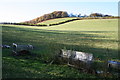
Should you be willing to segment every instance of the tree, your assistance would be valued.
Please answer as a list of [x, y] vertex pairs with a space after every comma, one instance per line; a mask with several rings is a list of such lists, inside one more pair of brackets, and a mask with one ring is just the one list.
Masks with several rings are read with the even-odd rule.
[[51, 19], [55, 18], [55, 16], [52, 12], [51, 15], [50, 13]]
[[81, 14], [79, 12], [78, 17], [81, 17]]
[[62, 11], [57, 11], [59, 12], [56, 12], [55, 16], [56, 14], [56, 18], [61, 18], [62, 16]]
[[67, 12], [62, 12], [61, 17], [69, 17]]
[[90, 14], [90, 17], [103, 17], [103, 14], [99, 13], [94, 13]]

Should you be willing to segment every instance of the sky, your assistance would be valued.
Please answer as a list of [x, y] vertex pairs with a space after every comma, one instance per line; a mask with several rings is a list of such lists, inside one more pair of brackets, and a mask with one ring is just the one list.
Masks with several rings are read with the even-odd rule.
[[96, 12], [98, 13], [107, 14], [115, 16], [118, 16], [118, 1], [120, 0], [102, 0], [104, 1], [100, 0], [0, 0], [0, 22], [21, 22], [31, 20], [38, 17], [42, 16], [42, 15], [50, 13], [54, 11], [67, 11], [69, 13], [78, 14], [80, 13], [82, 15], [90, 15], [92, 13], [96, 13]]

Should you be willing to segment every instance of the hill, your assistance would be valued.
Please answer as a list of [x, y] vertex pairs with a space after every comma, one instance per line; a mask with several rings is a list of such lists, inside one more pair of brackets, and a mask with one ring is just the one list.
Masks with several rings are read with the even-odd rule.
[[117, 27], [117, 25], [118, 21], [117, 23], [118, 19], [86, 19], [84, 20], [79, 20], [73, 21], [68, 23], [55, 26], [47, 27], [42, 28], [42, 29], [53, 30], [70, 31], [117, 31], [117, 28], [115, 28], [115, 25]]
[[59, 18], [47, 20], [36, 24], [39, 25], [51, 25], [49, 26], [53, 25], [57, 25], [69, 22], [77, 20], [81, 20], [79, 18], [75, 17], [68, 17], [66, 18]]
[[62, 78], [64, 79], [67, 78], [106, 78], [110, 77], [111, 78], [116, 76], [105, 76], [107, 75], [98, 76], [82, 72], [83, 71], [64, 65], [50, 64], [50, 62], [54, 59], [54, 55], [60, 50], [58, 49], [68, 49], [86, 52], [91, 53], [94, 55], [94, 59], [100, 59], [98, 60], [100, 61], [95, 64], [95, 69], [99, 71], [104, 71], [106, 66], [107, 65], [103, 65], [102, 61], [106, 61], [109, 59], [119, 59], [118, 54], [118, 19], [94, 19], [90, 20], [79, 20], [70, 22], [65, 24], [57, 25], [49, 27], [43, 27], [16, 25], [4, 25], [0, 24], [1, 27], [2, 25], [2, 44], [12, 45], [12, 43], [23, 44], [30, 44], [34, 46], [34, 50], [30, 52], [36, 55], [32, 56], [31, 55], [25, 56], [13, 56], [11, 52], [13, 48], [9, 49], [3, 49], [2, 52], [2, 73], [3, 71], [2, 76], [4, 78], [41, 78], [43, 79], [48, 78], [52, 79], [57, 78], [55, 79]]
[[23, 23], [36, 24], [40, 22], [45, 21], [50, 19], [61, 18], [68, 17], [68, 13], [64, 11], [54, 11], [54, 12], [47, 14], [45, 14], [42, 16], [29, 21], [23, 22]]

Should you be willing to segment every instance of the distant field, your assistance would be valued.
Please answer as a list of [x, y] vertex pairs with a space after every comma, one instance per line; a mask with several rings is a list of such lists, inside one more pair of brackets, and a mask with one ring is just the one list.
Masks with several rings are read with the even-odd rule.
[[38, 23], [39, 24], [46, 24], [46, 25], [50, 24], [54, 24], [66, 21], [69, 20], [76, 19], [78, 18], [56, 18], [58, 19], [53, 19], [45, 21]]
[[[15, 25], [0, 25], [1, 26], [2, 26], [2, 40], [3, 44], [5, 44], [12, 45], [13, 41], [14, 43], [23, 44], [31, 44], [34, 46], [34, 50], [31, 52], [37, 55], [36, 57], [32, 56], [23, 56], [25, 57], [19, 56], [21, 57], [17, 56], [16, 57], [11, 55], [11, 49], [3, 49], [2, 57], [3, 61], [3, 77], [6, 78], [15, 78], [13, 77], [20, 78], [46, 78], [44, 77], [53, 78], [93, 78], [97, 77], [97, 76], [89, 74], [83, 73], [76, 69], [68, 67], [67, 65], [57, 65], [55, 64], [49, 65], [50, 61], [55, 57], [53, 57], [58, 51], [58, 50], [63, 48], [68, 49], [87, 52], [93, 54], [95, 58], [98, 58], [102, 60], [113, 59], [119, 59], [118, 54], [118, 20], [116, 19], [97, 19], [95, 20], [80, 20], [67, 23], [55, 26], [47, 27], [24, 26]], [[48, 63], [44, 62], [48, 60]]]
[[117, 19], [89, 19], [87, 20], [79, 20], [67, 23], [63, 24], [57, 26], [47, 27], [44, 29], [53, 30], [57, 30], [72, 31], [117, 31], [118, 21]]
[[[14, 27], [29, 28], [34, 29], [38, 29], [51, 30], [66, 31], [117, 31], [118, 29], [117, 25], [118, 27], [118, 19], [87, 19], [89, 20], [85, 19], [87, 20], [80, 20], [74, 21], [67, 23], [54, 26], [47, 27], [43, 27], [39, 26], [41, 27], [37, 26], [36, 27], [34, 26], [24, 26], [14, 25]], [[13, 25], [8, 25], [11, 26]]]

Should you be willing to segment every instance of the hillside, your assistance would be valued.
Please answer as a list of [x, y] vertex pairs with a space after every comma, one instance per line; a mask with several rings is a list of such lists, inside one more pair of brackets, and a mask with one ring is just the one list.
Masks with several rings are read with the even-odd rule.
[[[117, 31], [118, 19], [84, 19], [86, 20], [81, 20], [73, 21], [65, 24], [50, 26], [52, 27], [37, 27], [33, 26], [35, 27], [29, 26], [23, 26], [17, 25], [19, 26], [15, 25], [18, 27], [20, 27], [25, 28], [23, 27], [27, 28], [38, 29], [53, 30], [66, 31]], [[50, 24], [53, 23], [53, 22], [57, 23], [57, 20], [58, 20], [58, 23], [60, 19], [53, 19], [54, 20], [49, 20], [42, 23]], [[56, 22], [54, 21], [55, 20], [56, 20]], [[39, 24], [41, 24], [40, 22]], [[115, 27], [117, 28], [114, 28]]]
[[68, 17], [70, 18], [59, 18], [47, 20], [42, 22], [36, 24], [54, 24], [66, 21], [68, 20], [77, 19], [76, 17], [72, 18]]
[[70, 18], [72, 17], [67, 17], [69, 18], [59, 18], [47, 20], [36, 24], [41, 25], [57, 25], [69, 22], [77, 20], [80, 20], [78, 18], [74, 17]]
[[61, 18], [68, 17], [68, 13], [64, 11], [54, 11], [54, 12], [47, 14], [43, 14], [45, 15], [41, 16], [29, 21], [21, 22], [23, 23], [36, 24], [40, 22], [45, 21], [50, 19]]
[[60, 49], [65, 49], [72, 50], [81, 51], [94, 54], [93, 55], [95, 60], [99, 59], [99, 61], [94, 65], [95, 69], [95, 70], [106, 71], [106, 65], [103, 64], [104, 61], [115, 59], [119, 60], [118, 53], [118, 19], [94, 19], [90, 20], [79, 20], [70, 22], [65, 24], [57, 25], [49, 27], [43, 27], [16, 25], [4, 25], [0, 24], [1, 27], [2, 25], [2, 44], [4, 44], [12, 46], [12, 43], [23, 44], [30, 44], [34, 46], [33, 52], [32, 50], [33, 56], [29, 55], [25, 56], [13, 56], [11, 50], [12, 52], [12, 48], [10, 49], [3, 49], [2, 52], [2, 62], [3, 70], [2, 68], [3, 74], [3, 78], [39, 78], [43, 79], [48, 78], [57, 79], [63, 78], [61, 79], [70, 78], [76, 79], [81, 78], [113, 78], [118, 76], [108, 75], [101, 75], [103, 76], [95, 75], [83, 72], [82, 71], [75, 68], [70, 67], [65, 64], [66, 65], [56, 64], [50, 64], [53, 59], [54, 61], [54, 55], [58, 53]]
[[46, 27], [42, 29], [53, 30], [70, 31], [117, 31], [118, 19], [84, 19], [86, 20], [81, 20], [73, 21], [68, 23], [55, 26], [47, 27]]

